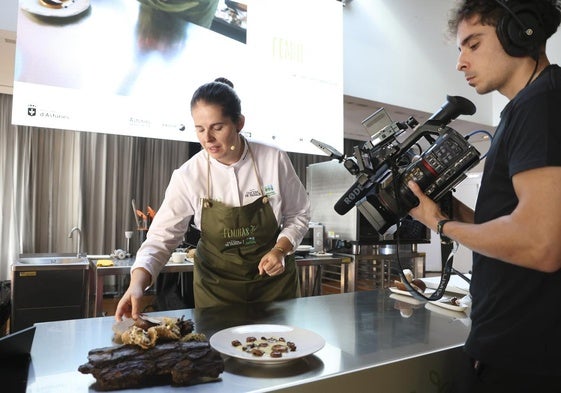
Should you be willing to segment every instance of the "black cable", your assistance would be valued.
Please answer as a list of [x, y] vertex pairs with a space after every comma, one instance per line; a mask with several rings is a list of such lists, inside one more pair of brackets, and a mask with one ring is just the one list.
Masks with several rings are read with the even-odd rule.
[[[398, 272], [400, 279], [412, 297], [422, 301], [435, 301], [441, 299], [445, 293], [446, 288], [449, 282], [453, 267], [453, 258], [459, 246], [458, 243], [447, 238], [441, 236], [442, 247], [445, 248], [451, 247], [445, 262], [442, 267], [442, 272], [441, 279], [438, 286], [434, 292], [428, 297], [416, 290], [407, 279], [404, 274], [400, 256], [400, 234], [399, 230], [402, 218], [397, 221], [396, 240], [396, 258], [398, 265]], [[397, 181], [397, 177], [395, 171], [397, 169], [394, 164], [392, 167], [392, 176], [395, 176], [392, 180], [394, 188], [394, 197], [396, 200], [398, 215], [401, 211], [400, 200], [398, 192]]]
[[462, 273], [456, 269], [454, 268], [452, 268], [452, 272], [453, 272], [468, 283], [471, 284], [471, 279], [466, 276]]
[[[489, 132], [485, 130], [477, 130], [467, 134], [465, 137], [466, 140], [469, 140], [469, 138], [476, 134], [481, 133], [486, 134], [489, 138], [491, 143], [493, 139], [493, 135]], [[484, 154], [484, 155], [480, 157], [480, 161], [487, 157], [488, 151]]]
[[539, 62], [539, 54], [536, 54], [534, 57], [535, 62], [535, 66], [533, 71], [525, 86], [526, 87], [531, 83], [537, 71]]

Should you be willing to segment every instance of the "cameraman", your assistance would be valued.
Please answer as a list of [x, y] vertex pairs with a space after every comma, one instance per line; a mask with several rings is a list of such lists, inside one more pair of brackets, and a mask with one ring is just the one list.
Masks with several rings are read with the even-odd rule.
[[558, 120], [561, 108], [561, 67], [550, 64], [545, 52], [546, 41], [559, 27], [561, 15], [559, 2], [554, 0], [462, 0], [449, 23], [450, 31], [456, 35], [459, 52], [457, 69], [464, 73], [467, 83], [480, 94], [497, 91], [508, 98], [486, 159], [482, 182], [474, 214], [459, 204], [453, 217], [446, 217], [435, 203], [425, 195], [417, 184], [411, 182], [409, 186], [421, 203], [410, 211], [411, 216], [439, 233], [460, 243], [473, 250], [471, 331], [464, 348], [468, 358], [454, 391], [477, 392], [561, 392], [561, 211], [561, 126]]

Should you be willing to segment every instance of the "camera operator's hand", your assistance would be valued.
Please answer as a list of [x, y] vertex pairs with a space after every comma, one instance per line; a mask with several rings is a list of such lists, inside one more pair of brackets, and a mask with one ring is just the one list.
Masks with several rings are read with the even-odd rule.
[[438, 222], [448, 218], [442, 212], [438, 204], [429, 198], [418, 185], [418, 184], [413, 181], [409, 181], [408, 186], [413, 193], [419, 200], [419, 205], [410, 210], [409, 213], [412, 217], [431, 229], [436, 232]]

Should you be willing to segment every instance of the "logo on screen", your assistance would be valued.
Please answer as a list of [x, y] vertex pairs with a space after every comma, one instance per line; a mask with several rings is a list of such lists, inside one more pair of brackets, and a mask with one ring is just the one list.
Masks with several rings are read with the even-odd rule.
[[35, 116], [37, 112], [35, 105], [29, 105], [27, 109], [27, 115], [30, 116]]

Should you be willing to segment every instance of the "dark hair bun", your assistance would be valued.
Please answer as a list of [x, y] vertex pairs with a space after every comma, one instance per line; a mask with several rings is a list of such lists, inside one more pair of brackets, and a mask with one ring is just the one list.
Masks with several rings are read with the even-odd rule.
[[229, 86], [233, 89], [234, 88], [234, 84], [229, 80], [228, 79], [223, 77], [218, 77], [220, 78], [217, 78], [213, 81], [225, 84]]

